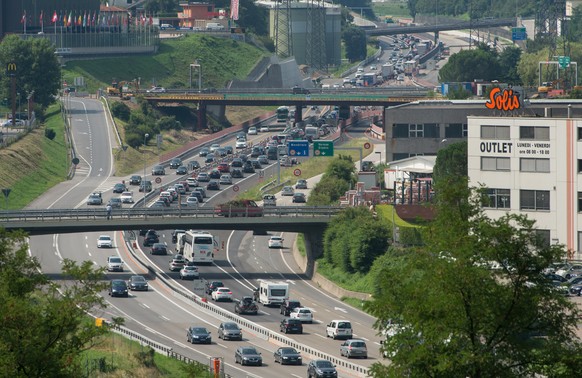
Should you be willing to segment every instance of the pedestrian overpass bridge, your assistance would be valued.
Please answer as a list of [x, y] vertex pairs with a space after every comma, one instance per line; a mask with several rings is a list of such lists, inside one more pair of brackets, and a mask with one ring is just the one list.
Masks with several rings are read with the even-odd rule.
[[58, 234], [126, 230], [153, 229], [161, 230], [168, 229], [238, 230], [244, 230], [257, 232], [278, 231], [301, 233], [317, 233], [321, 235], [333, 217], [342, 210], [338, 207], [281, 207], [265, 208], [262, 216], [254, 217], [227, 217], [219, 215], [214, 208], [195, 208], [191, 207], [177, 208], [125, 208], [113, 210], [111, 219], [107, 219], [106, 209], [102, 208], [32, 210], [0, 211], [0, 227], [9, 230], [22, 230], [31, 235]]

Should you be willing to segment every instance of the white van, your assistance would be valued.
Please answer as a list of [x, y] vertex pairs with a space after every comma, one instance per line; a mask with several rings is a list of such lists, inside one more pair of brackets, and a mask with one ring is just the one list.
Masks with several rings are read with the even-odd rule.
[[352, 339], [353, 331], [351, 323], [349, 320], [333, 320], [326, 326], [326, 337], [330, 337], [334, 339], [339, 338]]
[[206, 24], [206, 30], [209, 31], [221, 31], [225, 29], [223, 25], [219, 23], [215, 22], [210, 22]]

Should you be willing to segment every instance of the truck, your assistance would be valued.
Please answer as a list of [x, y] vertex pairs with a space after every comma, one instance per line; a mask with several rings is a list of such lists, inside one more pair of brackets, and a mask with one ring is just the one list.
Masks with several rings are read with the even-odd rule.
[[240, 200], [234, 200], [226, 202], [215, 207], [215, 213], [220, 216], [229, 217], [258, 217], [263, 216], [263, 207], [258, 206], [255, 201], [246, 199]]
[[383, 66], [382, 64], [381, 73], [383, 78], [385, 79], [389, 79], [393, 77], [394, 73], [394, 65], [392, 64], [384, 64]]
[[[289, 299], [289, 284], [285, 282], [276, 282], [265, 280], [259, 280], [258, 295], [257, 301], [262, 304], [266, 306], [279, 306]], [[257, 294], [254, 295], [257, 297]]]
[[376, 84], [376, 74], [374, 73], [366, 73], [362, 76], [363, 84], [365, 86], [372, 86]]
[[305, 138], [309, 141], [315, 140], [319, 139], [319, 129], [317, 126], [311, 125], [307, 125], [305, 128]]
[[414, 60], [411, 60], [404, 62], [404, 74], [407, 76], [412, 76], [416, 71], [418, 62]]

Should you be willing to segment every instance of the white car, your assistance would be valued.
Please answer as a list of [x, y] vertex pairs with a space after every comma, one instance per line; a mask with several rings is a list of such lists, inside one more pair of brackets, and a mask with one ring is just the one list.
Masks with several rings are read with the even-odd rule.
[[255, 127], [250, 127], [248, 130], [248, 135], [257, 135], [258, 133], [257, 128]]
[[[9, 119], [2, 123], [3, 128], [4, 127], [9, 127], [13, 126], [13, 124], [12, 119]], [[14, 125], [15, 126], [25, 126], [25, 121], [18, 119], [16, 119]]]
[[220, 287], [213, 291], [211, 296], [213, 300], [218, 301], [231, 301], [233, 300], [233, 296], [232, 292], [229, 288], [225, 287]]
[[293, 196], [294, 194], [294, 190], [292, 186], [284, 186], [281, 192], [281, 195], [284, 196]]
[[195, 178], [191, 177], [186, 180], [186, 181], [190, 188], [191, 187], [198, 187], [199, 185], [198, 181]]
[[180, 271], [180, 277], [182, 280], [185, 279], [194, 279], [199, 278], [199, 272], [197, 266], [185, 265]]
[[109, 256], [107, 259], [107, 270], [111, 272], [112, 271], [118, 271], [123, 272], [123, 266], [124, 264], [122, 260], [119, 256]]
[[220, 176], [219, 183], [221, 185], [231, 185], [232, 183], [232, 178], [230, 174], [224, 174]]
[[146, 91], [148, 93], [165, 93], [166, 91], [166, 89], [160, 86], [155, 86]]
[[283, 238], [279, 236], [271, 236], [271, 237], [268, 242], [268, 247], [271, 248], [282, 248], [283, 246]]
[[236, 149], [240, 149], [247, 148], [247, 144], [246, 140], [237, 140], [235, 146]]
[[303, 307], [297, 307], [299, 308], [294, 308], [290, 313], [290, 318], [299, 320], [303, 323], [312, 323], [313, 321], [313, 314], [311, 310], [307, 308]]
[[220, 144], [212, 144], [209, 149], [210, 153], [214, 153], [216, 150], [220, 148]]
[[186, 204], [189, 206], [197, 206], [199, 205], [199, 201], [197, 197], [188, 197], [186, 201]]
[[261, 126], [259, 131], [262, 132], [269, 132], [269, 127], [267, 126]]
[[97, 242], [97, 247], [100, 248], [112, 248], [113, 246], [111, 237], [108, 235], [100, 235]]
[[134, 203], [133, 197], [133, 193], [130, 191], [126, 191], [122, 193], [120, 197], [122, 203]]

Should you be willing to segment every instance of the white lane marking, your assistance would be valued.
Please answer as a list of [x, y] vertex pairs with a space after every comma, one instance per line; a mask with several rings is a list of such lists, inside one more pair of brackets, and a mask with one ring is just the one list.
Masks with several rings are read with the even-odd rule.
[[334, 310], [339, 311], [344, 313], [348, 313], [347, 312], [344, 308], [337, 307], [334, 307]]
[[216, 345], [218, 345], [226, 349], [227, 349], [229, 348], [225, 345], [220, 343], [216, 343]]
[[316, 333], [315, 335], [321, 338], [326, 339], [327, 339], [327, 337]]
[[142, 306], [149, 309], [150, 308], [147, 304], [143, 303], [141, 303]]

